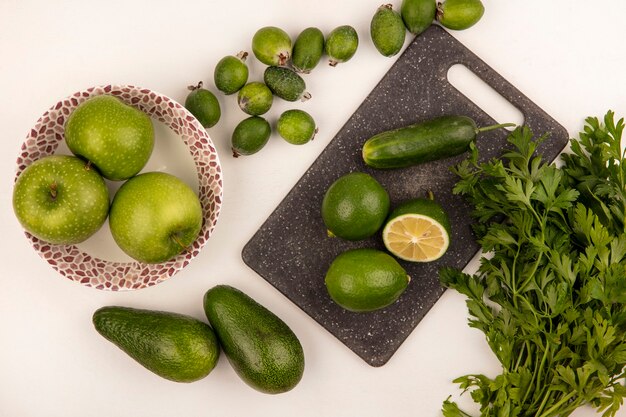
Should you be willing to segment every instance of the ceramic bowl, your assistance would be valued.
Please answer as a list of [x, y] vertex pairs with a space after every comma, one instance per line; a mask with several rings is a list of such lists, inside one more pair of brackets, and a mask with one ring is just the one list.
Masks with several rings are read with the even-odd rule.
[[[201, 232], [190, 248], [169, 261], [157, 264], [146, 264], [135, 261], [125, 255], [117, 248], [119, 253], [113, 256], [104, 256], [114, 244], [106, 223], [102, 229], [83, 244], [75, 245], [56, 245], [47, 243], [25, 232], [33, 247], [45, 261], [66, 278], [87, 286], [109, 291], [135, 290], [155, 285], [169, 278], [185, 267], [199, 254], [214, 230], [220, 211], [222, 200], [222, 174], [219, 159], [211, 138], [193, 115], [177, 102], [155, 91], [128, 85], [106, 85], [86, 89], [75, 93], [57, 103], [44, 113], [28, 134], [17, 160], [16, 179], [27, 166], [45, 156], [57, 153], [70, 154], [64, 143], [64, 126], [69, 116], [76, 107], [91, 97], [104, 94], [116, 96], [124, 102], [142, 110], [151, 117], [155, 125], [155, 150], [151, 158], [158, 162], [149, 162], [144, 170], [162, 170], [177, 175], [180, 170], [190, 172], [193, 178], [187, 178], [187, 182], [196, 182], [198, 195], [202, 206], [204, 219]], [[165, 148], [156, 156], [160, 141], [159, 132], [167, 137]], [[112, 184], [107, 182], [112, 193], [122, 183]], [[183, 155], [176, 155], [176, 147], [182, 148]]]

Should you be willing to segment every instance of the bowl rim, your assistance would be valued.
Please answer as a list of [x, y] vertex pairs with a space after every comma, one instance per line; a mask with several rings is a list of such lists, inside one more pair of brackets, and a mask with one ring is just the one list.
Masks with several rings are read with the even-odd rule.
[[223, 175], [218, 154], [210, 135], [195, 117], [182, 105], [175, 100], [154, 90], [127, 84], [105, 84], [80, 90], [60, 100], [43, 113], [30, 130], [21, 146], [14, 178], [14, 183], [24, 170], [36, 160], [55, 153], [59, 145], [64, 139], [64, 126], [71, 112], [81, 103], [92, 97], [106, 94], [116, 96], [126, 103], [145, 112], [153, 119], [164, 123], [180, 137], [187, 147], [195, 163], [198, 183], [198, 192], [203, 212], [203, 224], [199, 235], [190, 248], [168, 261], [156, 264], [147, 264], [136, 261], [123, 262], [101, 259], [82, 251], [75, 245], [59, 245], [47, 243], [24, 231], [37, 253], [60, 274], [71, 280], [86, 286], [108, 291], [128, 291], [150, 287], [166, 280], [187, 266], [200, 252], [212, 234], [220, 214], [223, 200]]

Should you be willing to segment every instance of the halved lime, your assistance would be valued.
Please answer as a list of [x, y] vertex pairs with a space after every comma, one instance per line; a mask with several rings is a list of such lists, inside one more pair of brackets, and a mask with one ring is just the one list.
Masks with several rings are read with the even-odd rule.
[[448, 217], [442, 206], [434, 200], [423, 198], [406, 201], [392, 211], [382, 233], [383, 242], [390, 253], [403, 260], [413, 262], [429, 262], [440, 258], [447, 251], [450, 241], [450, 225]]

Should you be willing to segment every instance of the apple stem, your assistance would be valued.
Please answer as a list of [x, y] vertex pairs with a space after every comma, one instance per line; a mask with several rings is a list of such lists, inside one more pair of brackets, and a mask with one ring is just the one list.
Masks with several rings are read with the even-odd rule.
[[201, 89], [203, 86], [203, 81], [199, 81], [197, 85], [192, 85], [188, 86], [188, 89], [192, 91], [196, 90], [197, 89]]
[[173, 234], [170, 236], [172, 240], [176, 243], [184, 250], [188, 249], [187, 248], [180, 240], [180, 238], [175, 234]]
[[50, 191], [50, 195], [52, 199], [52, 200], [56, 200], [57, 194], [57, 188], [58, 190], [57, 184], [56, 182], [52, 182], [49, 187]]
[[85, 166], [85, 170], [87, 171], [91, 170], [91, 168], [92, 164], [90, 160], [88, 160]]

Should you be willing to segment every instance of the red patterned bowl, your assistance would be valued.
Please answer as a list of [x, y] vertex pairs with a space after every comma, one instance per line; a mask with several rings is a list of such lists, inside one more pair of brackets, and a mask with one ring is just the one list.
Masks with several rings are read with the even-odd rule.
[[88, 253], [75, 245], [55, 245], [44, 242], [26, 232], [28, 238], [37, 252], [56, 270], [68, 279], [99, 289], [115, 291], [140, 289], [157, 284], [167, 279], [186, 266], [192, 259], [198, 255], [210, 236], [217, 222], [222, 202], [222, 175], [218, 155], [210, 137], [202, 126], [182, 105], [163, 95], [147, 89], [123, 85], [105, 85], [78, 92], [59, 102], [42, 115], [30, 132], [22, 146], [17, 162], [16, 179], [28, 165], [41, 158], [55, 153], [64, 140], [64, 124], [71, 112], [81, 103], [93, 96], [105, 94], [116, 96], [126, 103], [140, 109], [157, 121], [167, 126], [186, 146], [194, 162], [198, 181], [198, 192], [203, 211], [204, 220], [200, 235], [189, 249], [168, 262], [157, 264], [145, 264], [134, 261], [109, 261]]

